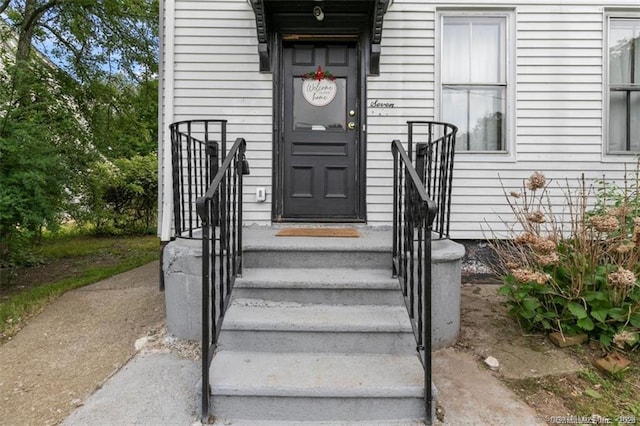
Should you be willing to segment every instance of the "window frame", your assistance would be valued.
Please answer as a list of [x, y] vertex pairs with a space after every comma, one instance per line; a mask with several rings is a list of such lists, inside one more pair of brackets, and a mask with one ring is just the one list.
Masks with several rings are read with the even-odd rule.
[[516, 22], [514, 9], [495, 8], [467, 9], [447, 9], [436, 9], [435, 56], [435, 115], [442, 121], [443, 97], [443, 68], [442, 64], [444, 33], [444, 21], [446, 17], [467, 18], [485, 17], [505, 19], [505, 27], [504, 53], [505, 61], [505, 110], [504, 115], [505, 123], [504, 150], [456, 150], [457, 158], [464, 161], [499, 161], [512, 162], [516, 161], [516, 134], [515, 130], [516, 112], [516, 78], [515, 48]]
[[[632, 11], [626, 10], [609, 10], [604, 12], [603, 39], [603, 79], [602, 83], [603, 91], [603, 115], [602, 120], [603, 160], [610, 160], [614, 161], [625, 160], [630, 160], [635, 161], [640, 153], [640, 148], [637, 152], [632, 150], [626, 151], [615, 151], [610, 149], [610, 101], [611, 87], [609, 79], [610, 71], [610, 44], [611, 22], [614, 20], [637, 20], [640, 24], [640, 13], [636, 10]], [[637, 82], [638, 89], [640, 92], [640, 82]], [[635, 53], [640, 56], [640, 51]]]

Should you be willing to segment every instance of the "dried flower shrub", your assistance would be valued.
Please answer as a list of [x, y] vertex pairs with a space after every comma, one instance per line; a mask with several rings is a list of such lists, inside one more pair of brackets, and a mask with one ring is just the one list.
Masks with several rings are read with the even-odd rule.
[[554, 212], [549, 192], [550, 181], [540, 172], [535, 172], [522, 183], [522, 188], [508, 190], [502, 185], [506, 200], [515, 218], [514, 223], [504, 222], [509, 228], [509, 239], [491, 239], [498, 261], [493, 265], [494, 272], [503, 278], [504, 283], [499, 292], [507, 297], [512, 312], [527, 329], [557, 331], [569, 334], [587, 332], [606, 346], [632, 347], [640, 345], [640, 203], [638, 188], [638, 169], [632, 181], [625, 177], [623, 188], [604, 179], [588, 186], [583, 175], [573, 187], [568, 180], [559, 189], [564, 197], [564, 207], [560, 215]]

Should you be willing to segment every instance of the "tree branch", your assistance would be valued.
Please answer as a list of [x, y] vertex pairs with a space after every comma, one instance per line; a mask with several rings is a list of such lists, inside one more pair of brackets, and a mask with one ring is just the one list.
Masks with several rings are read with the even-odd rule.
[[63, 1], [61, 0], [52, 0], [38, 7], [34, 10], [34, 14], [38, 15], [42, 14], [48, 10], [58, 5]]
[[[25, 21], [22, 25], [22, 28], [28, 28], [36, 24], [35, 23], [45, 12], [58, 5], [63, 1], [61, 0], [50, 0], [50, 1], [38, 7], [34, 8], [30, 16], [25, 16]], [[4, 0], [7, 1], [11, 0]]]
[[78, 59], [82, 56], [82, 50], [80, 50], [70, 42], [61, 34], [54, 28], [47, 24], [41, 22], [40, 26], [48, 31], [57, 39], [59, 43], [63, 44], [66, 48], [70, 50], [75, 58]]
[[2, 4], [0, 4], [0, 14], [4, 13], [10, 4], [11, 2], [11, 0], [4, 0]]

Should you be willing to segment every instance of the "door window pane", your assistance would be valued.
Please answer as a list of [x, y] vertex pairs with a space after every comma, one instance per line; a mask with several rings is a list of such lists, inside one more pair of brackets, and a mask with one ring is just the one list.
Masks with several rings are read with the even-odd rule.
[[[316, 106], [309, 102], [303, 94], [303, 88], [304, 80], [298, 77], [294, 77], [293, 122], [293, 131], [344, 131], [346, 119], [346, 78], [337, 78], [333, 81], [336, 85], [335, 97], [327, 104], [322, 106]], [[320, 83], [329, 81], [323, 80]]]

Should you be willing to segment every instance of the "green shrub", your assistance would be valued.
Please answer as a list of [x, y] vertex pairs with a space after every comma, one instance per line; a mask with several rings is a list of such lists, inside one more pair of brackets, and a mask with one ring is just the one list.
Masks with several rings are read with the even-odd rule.
[[507, 297], [511, 313], [528, 329], [560, 332], [570, 335], [586, 332], [606, 346], [633, 347], [640, 343], [640, 213], [640, 202], [638, 198], [637, 173], [633, 183], [626, 181], [622, 188], [604, 179], [597, 183], [598, 187], [587, 186], [584, 177], [574, 189], [567, 182], [562, 189], [566, 208], [560, 215], [553, 211], [549, 193], [549, 183], [541, 173], [536, 172], [523, 185], [520, 191], [504, 191], [509, 205], [517, 220], [517, 229], [511, 232], [510, 239], [493, 241], [493, 245], [498, 261], [494, 269], [503, 279], [504, 284], [498, 292]]
[[130, 159], [124, 158], [111, 161], [106, 160], [98, 161], [91, 165], [83, 185], [81, 194], [70, 212], [74, 219], [81, 224], [93, 224], [96, 234], [124, 234], [149, 233], [154, 230], [156, 215], [156, 205], [158, 187], [157, 176], [157, 157], [155, 153], [144, 156], [136, 155]]

